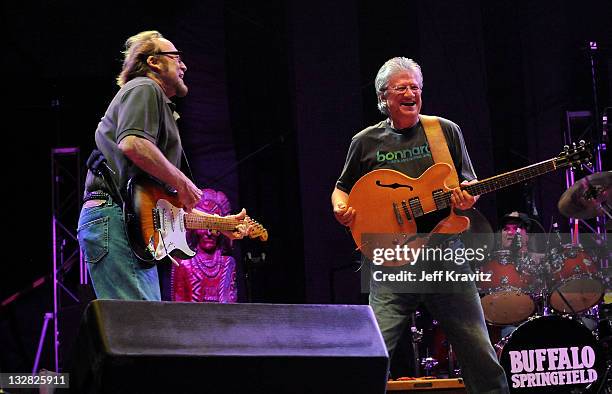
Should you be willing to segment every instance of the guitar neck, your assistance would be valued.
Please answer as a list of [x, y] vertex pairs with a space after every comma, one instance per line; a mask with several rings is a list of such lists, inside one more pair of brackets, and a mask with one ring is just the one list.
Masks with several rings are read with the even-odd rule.
[[250, 225], [251, 227], [249, 234], [249, 238], [259, 238], [264, 241], [267, 240], [268, 236], [267, 230], [260, 224], [256, 222], [250, 221], [249, 222], [222, 217], [210, 216], [204, 216], [193, 213], [189, 213], [184, 216], [185, 227], [192, 230], [205, 229], [224, 231], [235, 231], [239, 225]]
[[480, 181], [472, 185], [462, 186], [461, 189], [468, 191], [471, 195], [475, 196], [498, 190], [517, 183], [525, 181], [555, 170], [565, 166], [556, 164], [557, 158], [548, 160], [502, 174]]
[[187, 229], [205, 229], [225, 231], [232, 231], [236, 229], [239, 224], [245, 224], [241, 221], [222, 217], [208, 216], [204, 216], [197, 214], [189, 213], [184, 216], [185, 221], [185, 225]]

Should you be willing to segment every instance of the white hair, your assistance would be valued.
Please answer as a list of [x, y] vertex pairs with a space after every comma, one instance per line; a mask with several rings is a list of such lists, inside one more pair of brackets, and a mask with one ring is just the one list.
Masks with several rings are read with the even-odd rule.
[[388, 115], [388, 110], [386, 104], [386, 100], [382, 99], [388, 87], [388, 83], [392, 76], [400, 72], [408, 72], [414, 76], [418, 83], [420, 88], [423, 89], [423, 77], [420, 66], [413, 60], [405, 57], [395, 57], [385, 62], [378, 72], [375, 79], [375, 86], [378, 102], [377, 107], [383, 114]]

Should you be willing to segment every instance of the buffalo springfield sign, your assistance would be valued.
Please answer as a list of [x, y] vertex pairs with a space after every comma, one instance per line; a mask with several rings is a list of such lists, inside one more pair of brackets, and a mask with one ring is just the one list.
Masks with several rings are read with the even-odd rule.
[[597, 371], [593, 367], [596, 362], [596, 355], [594, 349], [590, 346], [576, 347], [569, 347], [521, 350], [514, 350], [509, 352], [511, 369], [510, 376], [513, 388], [526, 388], [548, 386], [555, 386], [592, 383], [598, 379]]

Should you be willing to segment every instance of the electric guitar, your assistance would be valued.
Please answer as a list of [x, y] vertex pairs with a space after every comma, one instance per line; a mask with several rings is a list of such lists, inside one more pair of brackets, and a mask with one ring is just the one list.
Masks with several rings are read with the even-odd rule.
[[[386, 169], [373, 170], [360, 178], [355, 184], [349, 194], [348, 205], [356, 210], [355, 218], [350, 227], [352, 236], [357, 246], [366, 257], [373, 258], [373, 249], [383, 247], [392, 248], [413, 243], [419, 236], [414, 234], [426, 234], [421, 239], [427, 238], [433, 234], [460, 234], [469, 228], [470, 220], [451, 209], [451, 191], [446, 182], [451, 170], [450, 164], [436, 163], [425, 171], [419, 178], [414, 179], [394, 170]], [[471, 185], [464, 185], [460, 188], [467, 191], [472, 195], [476, 196], [497, 190], [544, 174], [560, 168], [575, 166], [589, 161], [591, 154], [586, 143], [582, 140], [579, 145], [568, 146], [555, 158], [486, 179]], [[426, 241], [416, 241], [417, 248]]]
[[249, 234], [249, 238], [258, 238], [263, 241], [267, 240], [268, 232], [262, 225], [251, 219], [237, 220], [230, 218], [207, 215], [203, 217], [203, 212], [195, 209], [190, 213], [184, 212], [176, 195], [176, 191], [171, 189], [155, 179], [147, 176], [139, 176], [128, 180], [127, 195], [124, 205], [124, 216], [130, 245], [136, 256], [144, 262], [154, 263], [168, 256], [186, 259], [194, 256], [196, 252], [189, 247], [185, 233], [189, 229], [205, 229], [225, 231], [238, 231], [239, 226], [252, 226], [252, 230]]

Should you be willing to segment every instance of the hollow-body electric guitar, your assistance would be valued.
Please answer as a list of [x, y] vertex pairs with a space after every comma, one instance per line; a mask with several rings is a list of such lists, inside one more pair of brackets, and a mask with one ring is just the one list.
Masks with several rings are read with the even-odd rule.
[[249, 238], [258, 238], [263, 241], [267, 240], [268, 236], [267, 230], [260, 224], [249, 218], [242, 220], [209, 215], [195, 209], [190, 214], [183, 210], [174, 190], [170, 189], [155, 179], [145, 176], [139, 176], [129, 180], [127, 188], [127, 196], [124, 206], [124, 211], [126, 226], [131, 247], [137, 257], [144, 262], [153, 263], [169, 256], [185, 259], [192, 257], [196, 254], [188, 245], [186, 234], [187, 229], [205, 229], [225, 231], [236, 231], [241, 226], [252, 225], [252, 230], [249, 234]]
[[[354, 240], [358, 248], [368, 257], [372, 257], [372, 249], [380, 247], [382, 241], [388, 247], [394, 248], [398, 245], [410, 244], [420, 234], [460, 234], [469, 228], [470, 219], [452, 210], [450, 200], [451, 190], [447, 185], [447, 179], [452, 169], [447, 163], [436, 163], [428, 169], [418, 178], [411, 178], [397, 171], [388, 169], [377, 169], [366, 174], [358, 180], [350, 191], [348, 205], [356, 209], [356, 216], [350, 228]], [[579, 146], [567, 147], [555, 158], [489, 178], [470, 185], [462, 185], [461, 189], [468, 191], [471, 195], [476, 196], [490, 192], [539, 176], [557, 169], [576, 165], [587, 162], [592, 157], [586, 143], [582, 140]], [[371, 236], [381, 236], [385, 240], [373, 242]]]

